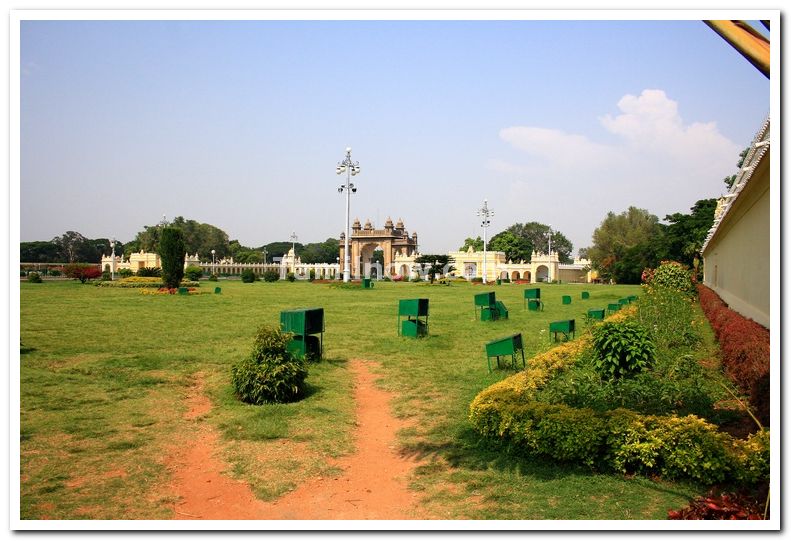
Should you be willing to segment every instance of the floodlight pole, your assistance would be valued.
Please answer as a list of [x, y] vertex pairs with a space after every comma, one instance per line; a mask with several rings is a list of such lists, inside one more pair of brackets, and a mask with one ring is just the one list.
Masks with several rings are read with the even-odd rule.
[[552, 227], [550, 223], [549, 227], [548, 248], [549, 255], [548, 253], [549, 258], [548, 273], [548, 283], [552, 283], [551, 275], [552, 265], [551, 257], [552, 249], [551, 251], [552, 235]]
[[482, 218], [481, 226], [484, 231], [484, 249], [483, 272], [482, 282], [487, 284], [487, 229], [490, 224], [489, 218], [494, 215], [494, 211], [488, 208], [488, 202], [485, 198], [483, 207], [477, 211], [476, 215]]
[[350, 271], [351, 259], [349, 251], [350, 228], [349, 224], [350, 216], [350, 196], [352, 192], [356, 192], [355, 185], [350, 183], [350, 177], [359, 174], [360, 170], [359, 166], [359, 162], [352, 162], [351, 157], [351, 148], [347, 146], [346, 151], [345, 159], [337, 165], [335, 173], [339, 175], [346, 171], [347, 176], [346, 183], [338, 188], [339, 193], [345, 190], [346, 194], [345, 228], [344, 249], [344, 261], [343, 282], [350, 282]]
[[111, 250], [111, 280], [114, 281], [115, 277], [115, 271], [116, 265], [115, 256], [115, 252], [114, 250], [116, 242], [115, 238], [112, 238], [110, 242]]

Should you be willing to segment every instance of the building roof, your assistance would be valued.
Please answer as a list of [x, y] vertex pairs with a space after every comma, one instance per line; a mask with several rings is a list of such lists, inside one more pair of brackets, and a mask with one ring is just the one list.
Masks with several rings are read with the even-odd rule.
[[713, 224], [706, 237], [700, 252], [704, 252], [733, 205], [750, 181], [756, 169], [769, 151], [770, 143], [769, 135], [770, 119], [767, 118], [756, 135], [728, 193], [718, 201]]

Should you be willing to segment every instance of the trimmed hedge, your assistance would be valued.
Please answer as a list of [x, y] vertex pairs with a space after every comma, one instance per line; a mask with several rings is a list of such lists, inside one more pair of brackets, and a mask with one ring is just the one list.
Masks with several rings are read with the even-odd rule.
[[[571, 366], [590, 345], [590, 336], [584, 335], [577, 340], [565, 343], [530, 360], [526, 369], [487, 388], [477, 395], [470, 405], [469, 419], [476, 430], [484, 436], [501, 440], [526, 453], [558, 461], [582, 463], [598, 470], [661, 476], [671, 479], [685, 478], [707, 483], [730, 481], [753, 483], [769, 477], [769, 432], [765, 430], [753, 434], [746, 440], [740, 440], [718, 431], [716, 426], [694, 415], [684, 417], [645, 415], [622, 408], [601, 412], [586, 408], [574, 408], [561, 404], [550, 404], [534, 400], [535, 391], [543, 386], [556, 371]], [[632, 306], [615, 314], [613, 318], [622, 319], [634, 312]]]
[[[97, 286], [102, 287], [127, 288], [154, 288], [156, 289], [164, 287], [162, 280], [159, 278], [153, 278], [131, 277], [116, 281], [105, 281], [96, 283]], [[200, 283], [196, 281], [182, 281], [179, 287], [184, 287], [193, 288], [200, 287]], [[137, 278], [136, 281], [132, 279]]]
[[752, 320], [748, 319], [729, 308], [714, 291], [704, 285], [698, 285], [698, 291], [701, 306], [714, 331], [722, 353], [722, 363], [725, 373], [736, 385], [750, 396], [750, 402], [756, 416], [763, 424], [769, 426], [770, 416], [769, 378], [770, 374], [770, 353], [769, 330]]

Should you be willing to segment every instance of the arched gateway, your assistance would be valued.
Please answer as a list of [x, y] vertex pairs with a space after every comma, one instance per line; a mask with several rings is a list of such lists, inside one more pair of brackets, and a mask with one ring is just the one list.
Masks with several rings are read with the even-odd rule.
[[[388, 217], [383, 229], [375, 229], [369, 219], [362, 228], [358, 218], [354, 221], [349, 242], [352, 277], [357, 278], [371, 273], [366, 272], [366, 266], [372, 264], [374, 249], [381, 249], [383, 253], [383, 266], [382, 275], [387, 276], [403, 274], [403, 269], [408, 266], [400, 263], [407, 258], [412, 259], [417, 252], [417, 233], [412, 233], [411, 238], [401, 219], [394, 227], [392, 220]], [[345, 234], [341, 233], [339, 245], [340, 272], [344, 273], [344, 248]]]

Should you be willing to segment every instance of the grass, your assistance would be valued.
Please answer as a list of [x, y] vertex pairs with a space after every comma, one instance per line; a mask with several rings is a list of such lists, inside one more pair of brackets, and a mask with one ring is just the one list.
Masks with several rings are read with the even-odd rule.
[[[168, 458], [176, 447], [188, 444], [190, 425], [184, 418], [185, 398], [199, 373], [214, 407], [206, 418], [221, 432], [222, 453], [231, 466], [228, 474], [248, 481], [259, 498], [272, 500], [313, 476], [334, 473], [329, 460], [353, 451], [354, 408], [348, 359], [363, 358], [379, 362], [379, 385], [396, 393], [393, 412], [411, 423], [399, 436], [404, 452], [424, 460], [410, 482], [430, 515], [452, 519], [663, 519], [668, 509], [682, 507], [700, 488], [688, 485], [597, 474], [590, 470], [531, 461], [479, 439], [467, 422], [468, 403], [482, 389], [511, 373], [505, 370], [488, 371], [482, 345], [491, 339], [522, 332], [527, 357], [549, 348], [548, 321], [576, 318], [579, 332], [585, 332], [582, 317], [588, 308], [600, 308], [640, 289], [628, 286], [542, 285], [543, 313], [523, 309], [522, 286], [431, 285], [406, 283], [377, 283], [373, 290], [337, 288], [327, 284], [222, 281], [222, 294], [147, 296], [136, 290], [98, 288], [73, 282], [21, 284], [21, 435], [21, 518], [169, 518], [176, 495], [171, 492]], [[298, 403], [255, 407], [237, 402], [230, 386], [230, 365], [249, 352], [256, 329], [263, 324], [278, 324], [280, 310], [318, 305], [325, 309], [325, 360], [310, 367], [308, 396]], [[397, 336], [396, 315], [398, 298], [430, 298], [429, 337], [417, 340]], [[492, 289], [511, 311], [508, 321], [482, 322], [476, 319], [471, 296]], [[572, 295], [572, 305], [561, 305], [561, 295]], [[580, 300], [581, 290], [591, 291], [591, 299]]]

